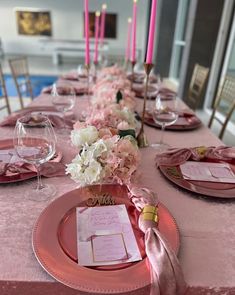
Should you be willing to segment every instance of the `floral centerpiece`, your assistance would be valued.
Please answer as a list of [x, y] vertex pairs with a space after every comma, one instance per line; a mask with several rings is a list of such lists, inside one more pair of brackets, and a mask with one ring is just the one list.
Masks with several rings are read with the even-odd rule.
[[135, 130], [137, 125], [137, 121], [133, 112], [128, 109], [127, 107], [122, 107], [120, 104], [114, 103], [103, 108], [98, 110], [94, 108], [90, 110], [89, 114], [87, 117], [86, 122], [88, 125], [92, 125], [99, 129], [101, 128], [108, 127], [116, 128], [120, 130], [133, 129]]
[[121, 184], [129, 184], [137, 168], [140, 161], [140, 153], [135, 139], [130, 135], [121, 137], [117, 134], [117, 130], [108, 128], [102, 128], [99, 130], [94, 126], [88, 125], [84, 123], [77, 123], [74, 130], [72, 131], [71, 136], [72, 144], [80, 150], [76, 157], [72, 161], [72, 163], [68, 164], [66, 169], [66, 173], [71, 175], [71, 178], [81, 186], [98, 183], [107, 182], [115, 182]]

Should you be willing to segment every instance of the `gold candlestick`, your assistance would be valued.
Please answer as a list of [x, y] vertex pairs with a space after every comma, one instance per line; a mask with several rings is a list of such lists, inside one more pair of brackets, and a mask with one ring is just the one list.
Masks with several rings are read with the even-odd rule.
[[144, 132], [144, 122], [146, 107], [146, 103], [148, 90], [149, 76], [152, 69], [154, 65], [152, 64], [150, 64], [144, 63], [144, 67], [146, 75], [145, 88], [145, 93], [144, 97], [143, 108], [141, 122], [141, 127], [139, 133], [137, 137], [138, 146], [142, 148], [142, 147], [146, 147], [149, 145], [147, 139], [147, 138]]
[[134, 79], [134, 69], [136, 62], [137, 61], [131, 61], [132, 68], [132, 72], [131, 83], [131, 88], [132, 90]]
[[87, 88], [88, 102], [90, 105], [90, 64], [86, 64], [85, 67], [87, 71]]
[[96, 83], [97, 77], [97, 71], [99, 64], [97, 60], [96, 62], [94, 62], [95, 73], [94, 74], [94, 83]]

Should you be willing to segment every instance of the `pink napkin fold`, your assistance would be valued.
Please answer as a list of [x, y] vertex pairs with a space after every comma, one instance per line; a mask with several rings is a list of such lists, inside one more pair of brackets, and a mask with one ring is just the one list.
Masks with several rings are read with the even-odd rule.
[[[165, 98], [170, 100], [172, 95], [175, 95], [176, 93], [170, 89], [162, 86], [160, 86], [156, 84], [150, 84], [148, 87], [148, 92], [147, 96], [152, 99], [154, 99], [158, 96], [156, 95], [165, 95], [163, 96], [167, 97]], [[134, 84], [133, 86], [133, 90], [136, 94], [137, 97], [139, 97], [143, 98], [145, 93], [145, 87], [144, 85], [140, 85]]]
[[[140, 229], [144, 232], [145, 236], [145, 250], [150, 263], [151, 271], [151, 286], [150, 295], [181, 295], [185, 294], [187, 287], [183, 275], [182, 271], [177, 258], [173, 250], [167, 241], [157, 229], [157, 222], [149, 220], [144, 220], [141, 214], [139, 220], [139, 225]], [[158, 203], [158, 200], [156, 194], [146, 188], [142, 188], [132, 185], [128, 186], [129, 192], [129, 196], [138, 211], [142, 211], [145, 206], [150, 205], [156, 207]]]
[[61, 75], [61, 79], [73, 81], [77, 81], [79, 80], [78, 73], [75, 71], [71, 71], [71, 72]]
[[[0, 163], [0, 176], [12, 176], [18, 174], [22, 174], [34, 172], [36, 173], [36, 170], [34, 166], [26, 163], [16, 164], [4, 163]], [[65, 165], [59, 162], [50, 162], [49, 160], [49, 162], [42, 164], [40, 169], [41, 175], [45, 177], [49, 177], [64, 176], [65, 174]]]
[[[145, 77], [146, 79], [146, 75], [143, 71], [143, 73], [134, 73], [134, 83], [136, 83], [140, 84], [144, 83]], [[157, 83], [158, 81], [158, 79], [156, 75], [150, 75], [149, 80], [150, 83]], [[132, 74], [130, 74], [126, 77], [130, 80], [132, 80]]]
[[[76, 95], [82, 95], [87, 94], [87, 85], [83, 83], [80, 82], [75, 82], [74, 80], [73, 87], [74, 90]], [[49, 86], [42, 89], [41, 93], [50, 94], [52, 90], [52, 86]], [[76, 83], [76, 85], [74, 84]]]
[[[26, 108], [11, 114], [12, 115], [7, 116], [4, 120], [0, 122], [0, 126], [15, 126], [17, 120], [21, 117], [29, 115], [32, 113], [37, 112], [41, 112], [41, 113], [45, 112], [45, 114], [49, 119], [52, 123], [53, 127], [60, 128], [64, 127], [64, 122], [63, 118], [59, 115], [60, 113], [52, 106], [39, 106], [37, 107], [32, 107]], [[65, 117], [65, 123], [67, 126], [72, 128], [73, 124], [74, 124], [73, 115], [70, 115]], [[58, 115], [54, 114], [50, 114], [49, 112], [58, 112]]]
[[184, 163], [188, 160], [199, 161], [203, 160], [214, 161], [224, 161], [235, 165], [235, 147], [228, 147], [224, 146], [214, 147], [208, 147], [200, 146], [202, 147], [186, 148], [172, 148], [167, 151], [156, 156], [156, 162], [157, 166], [176, 166], [180, 165]]

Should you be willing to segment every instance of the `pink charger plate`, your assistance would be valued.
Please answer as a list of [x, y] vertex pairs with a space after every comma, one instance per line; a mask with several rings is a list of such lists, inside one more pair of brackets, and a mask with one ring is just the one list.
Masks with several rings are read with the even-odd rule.
[[[160, 166], [159, 168], [163, 175], [172, 182], [181, 187], [185, 189], [195, 193], [200, 194], [207, 196], [219, 198], [235, 198], [235, 184], [227, 183], [220, 183], [204, 181], [187, 180], [183, 178], [181, 171], [179, 166]], [[230, 164], [231, 168], [235, 174], [235, 166], [234, 166]]]
[[[144, 249], [144, 239], [143, 234], [138, 227], [137, 222], [139, 214], [127, 196], [128, 191], [126, 186], [107, 184], [102, 186], [96, 185], [77, 189], [63, 195], [50, 204], [40, 215], [34, 227], [32, 240], [33, 248], [36, 257], [43, 268], [53, 277], [60, 282], [72, 288], [87, 292], [103, 294], [120, 293], [135, 290], [150, 285], [150, 281], [149, 266]], [[75, 207], [86, 206], [86, 200], [94, 196], [108, 194], [114, 198], [117, 204], [125, 204], [128, 212], [143, 260], [138, 262], [121, 264], [110, 266], [88, 267], [78, 266], [77, 261], [76, 228], [76, 222]], [[179, 232], [174, 219], [167, 209], [161, 204], [159, 204], [159, 223], [158, 228], [168, 240], [175, 252], [177, 253], [179, 248]]]
[[[178, 123], [177, 121], [173, 124], [165, 127], [165, 129], [169, 130], [182, 131], [191, 130], [199, 128], [202, 124], [201, 120], [196, 116], [194, 115], [190, 116], [186, 115], [184, 118], [186, 119], [187, 123], [187, 124], [182, 123]], [[152, 118], [148, 117], [146, 117], [144, 121], [147, 125], [157, 128], [161, 128], [161, 125], [156, 124]]]
[[[5, 184], [23, 181], [36, 177], [37, 175], [36, 171], [30, 171], [23, 173], [17, 173], [9, 176], [5, 175], [0, 176], [0, 184]], [[0, 150], [2, 150], [14, 148], [13, 139], [7, 139], [3, 140], [0, 140]], [[50, 161], [51, 162], [60, 162], [62, 158], [62, 154], [59, 150], [55, 155]]]

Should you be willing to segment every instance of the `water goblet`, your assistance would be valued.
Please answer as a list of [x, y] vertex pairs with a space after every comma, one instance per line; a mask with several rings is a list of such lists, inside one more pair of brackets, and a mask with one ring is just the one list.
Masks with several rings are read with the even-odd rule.
[[161, 135], [159, 143], [153, 143], [151, 146], [161, 152], [169, 148], [169, 145], [166, 143], [164, 143], [164, 135], [165, 127], [173, 124], [178, 120], [177, 101], [176, 96], [173, 94], [169, 95], [159, 94], [156, 98], [155, 103], [155, 107], [152, 114], [153, 119], [156, 124], [161, 126]]
[[40, 167], [41, 169], [41, 164], [45, 163], [51, 159], [55, 155], [56, 137], [53, 128], [49, 119], [45, 116], [41, 114], [35, 114], [22, 117], [18, 119], [15, 127], [14, 136], [14, 147], [17, 155], [21, 159], [26, 163], [35, 166], [37, 173], [37, 184], [35, 188], [27, 190], [25, 194], [29, 199], [37, 201], [43, 201], [54, 195], [56, 191], [55, 187], [53, 185], [43, 184], [41, 178]]
[[52, 98], [52, 102], [55, 107], [58, 111], [62, 113], [63, 125], [63, 127], [58, 130], [58, 133], [64, 135], [70, 134], [70, 131], [66, 123], [65, 116], [66, 112], [72, 110], [75, 104], [75, 92], [73, 87], [70, 82], [64, 81], [58, 81], [57, 83], [53, 84], [51, 94]]

